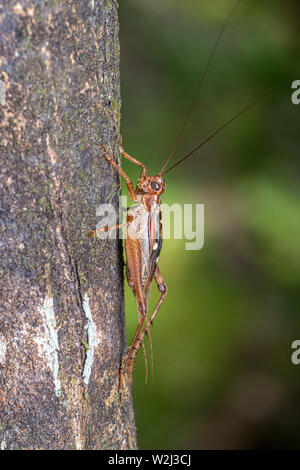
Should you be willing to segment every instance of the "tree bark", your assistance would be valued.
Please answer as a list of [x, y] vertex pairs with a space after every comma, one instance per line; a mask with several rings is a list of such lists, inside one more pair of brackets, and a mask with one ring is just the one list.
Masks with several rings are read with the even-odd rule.
[[118, 174], [105, 159], [99, 148], [103, 142], [114, 157], [118, 157], [120, 110], [118, 22], [116, 1], [52, 0], [0, 0], [0, 45], [1, 191], [1, 283], [2, 287], [0, 329], [0, 441], [2, 449], [136, 449], [135, 427], [131, 395], [129, 389], [121, 403], [118, 392], [118, 374], [122, 355], [126, 346], [124, 327], [123, 266], [120, 240], [100, 240], [87, 238], [84, 234], [96, 227], [96, 207], [102, 203], [113, 203], [117, 211], [120, 186]]

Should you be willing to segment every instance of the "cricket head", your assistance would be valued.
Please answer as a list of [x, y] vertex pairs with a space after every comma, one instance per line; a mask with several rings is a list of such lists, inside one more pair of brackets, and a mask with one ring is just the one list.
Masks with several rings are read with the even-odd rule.
[[156, 195], [160, 195], [165, 191], [166, 187], [166, 185], [164, 180], [161, 175], [153, 176], [145, 175], [140, 178], [138, 182], [137, 189], [137, 193], [139, 194]]

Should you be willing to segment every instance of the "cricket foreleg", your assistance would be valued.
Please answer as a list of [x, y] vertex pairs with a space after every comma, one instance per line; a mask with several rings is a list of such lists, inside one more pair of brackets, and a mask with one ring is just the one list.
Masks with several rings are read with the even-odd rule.
[[147, 174], [147, 170], [145, 165], [141, 162], [130, 155], [126, 152], [124, 150], [122, 146], [123, 145], [120, 145], [119, 150], [123, 157], [124, 157], [136, 165], [141, 167], [142, 169], [142, 171], [141, 176], [145, 176]]
[[104, 145], [100, 146], [103, 150], [105, 156], [109, 162], [120, 174], [125, 180], [130, 198], [135, 201], [137, 199], [132, 181], [130, 179], [126, 174], [110, 156], [107, 151]]

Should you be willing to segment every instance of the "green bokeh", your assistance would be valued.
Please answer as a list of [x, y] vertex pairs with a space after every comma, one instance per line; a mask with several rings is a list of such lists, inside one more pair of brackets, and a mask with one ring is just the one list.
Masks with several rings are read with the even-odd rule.
[[[209, 71], [190, 121], [174, 159], [178, 159], [260, 94], [267, 93], [266, 98], [229, 127], [192, 158], [166, 176], [167, 187], [164, 203], [205, 203], [205, 244], [201, 251], [185, 251], [185, 240], [165, 240], [160, 260], [161, 271], [169, 287], [168, 295], [151, 329], [154, 351], [154, 376], [144, 385], [145, 369], [142, 353], [138, 358], [134, 375], [134, 395], [139, 444], [140, 448], [299, 448], [298, 425], [300, 417], [299, 391], [300, 387], [300, 368], [291, 363], [291, 343], [300, 337], [300, 268], [299, 107], [291, 103], [291, 83], [299, 77], [299, 2], [265, 1], [245, 0], [228, 26]], [[221, 25], [235, 3], [227, 0], [188, 0], [121, 0], [120, 17], [123, 145], [128, 152], [144, 162], [152, 173], [158, 172], [171, 149]], [[126, 316], [129, 341], [133, 335], [137, 322], [135, 300], [127, 285], [126, 290]], [[140, 171], [124, 160], [123, 167], [135, 182]], [[157, 289], [153, 284], [150, 310], [158, 299]]]

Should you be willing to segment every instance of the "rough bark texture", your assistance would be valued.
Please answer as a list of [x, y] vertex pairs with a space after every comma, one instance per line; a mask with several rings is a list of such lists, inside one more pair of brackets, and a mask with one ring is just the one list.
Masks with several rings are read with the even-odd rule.
[[103, 143], [117, 159], [118, 154], [120, 111], [118, 22], [116, 1], [52, 0], [0, 0], [0, 45], [1, 191], [1, 255], [0, 380], [0, 447], [7, 449], [128, 449], [136, 447], [134, 419], [130, 391], [120, 403], [118, 392], [118, 372], [122, 354], [125, 348], [121, 241], [89, 239], [84, 234], [96, 226], [96, 209], [99, 204], [111, 202], [117, 207], [120, 183], [117, 173], [103, 157], [98, 147]]

